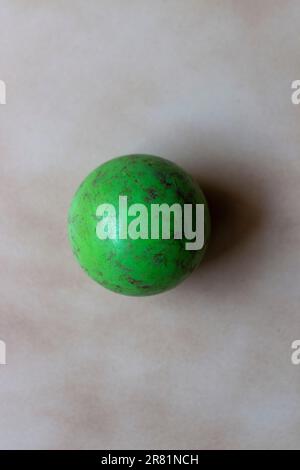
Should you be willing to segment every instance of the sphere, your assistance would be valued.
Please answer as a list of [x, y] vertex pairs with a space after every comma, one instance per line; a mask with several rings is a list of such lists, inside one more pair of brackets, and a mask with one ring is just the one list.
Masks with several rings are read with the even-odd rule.
[[[210, 233], [210, 220], [207, 202], [198, 184], [183, 170], [171, 161], [151, 155], [127, 155], [109, 160], [90, 173], [79, 187], [71, 203], [68, 218], [68, 233], [73, 252], [80, 265], [93, 280], [110, 290], [124, 295], [143, 296], [157, 294], [174, 287], [191, 273], [203, 259]], [[195, 249], [186, 249], [192, 237], [186, 235], [184, 213], [188, 205], [192, 210], [192, 221], [190, 229], [195, 228], [196, 208], [199, 204], [203, 207], [204, 221], [203, 244]], [[165, 217], [160, 210], [163, 204], [166, 211]], [[176, 217], [172, 211], [172, 207], [178, 210]]]

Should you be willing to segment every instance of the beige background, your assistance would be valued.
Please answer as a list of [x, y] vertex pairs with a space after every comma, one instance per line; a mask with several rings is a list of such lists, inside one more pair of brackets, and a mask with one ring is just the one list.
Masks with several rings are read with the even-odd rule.
[[[0, 246], [1, 268], [0, 305], [0, 337], [7, 342], [7, 366], [0, 366], [0, 445], [1, 449], [180, 448], [193, 449], [300, 448], [300, 368], [291, 364], [291, 342], [300, 338], [299, 310], [300, 252], [300, 108], [291, 104], [291, 81], [300, 78], [299, 30], [300, 26], [300, 2], [296, 0], [46, 0], [0, 0], [0, 78], [7, 83], [7, 106], [0, 106]], [[212, 205], [214, 234], [208, 259], [194, 275], [175, 290], [150, 298], [128, 298], [108, 292], [86, 277], [74, 260], [66, 238], [66, 212], [75, 189], [90, 170], [115, 155], [141, 152], [154, 153], [176, 161], [200, 180]]]

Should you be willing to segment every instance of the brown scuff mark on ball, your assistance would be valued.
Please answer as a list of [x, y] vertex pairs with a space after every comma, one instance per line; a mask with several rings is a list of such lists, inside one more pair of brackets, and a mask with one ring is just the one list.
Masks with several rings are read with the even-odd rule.
[[146, 188], [145, 190], [147, 194], [147, 195], [144, 199], [146, 200], [144, 201], [150, 202], [156, 199], [157, 199], [158, 195], [158, 191], [153, 188]]
[[172, 183], [169, 181], [167, 179], [166, 175], [162, 172], [156, 172], [156, 175], [159, 180], [161, 184], [167, 188], [168, 188], [172, 187]]
[[82, 197], [85, 201], [86, 200], [90, 198], [89, 192], [87, 190], [86, 192], [84, 192]]
[[122, 195], [131, 195], [132, 191], [132, 188], [128, 187], [124, 187], [122, 191]]
[[167, 265], [166, 264], [166, 258], [164, 254], [162, 253], [158, 253], [153, 256], [153, 260], [154, 264], [158, 265], [163, 264]]
[[107, 257], [107, 260], [110, 261], [114, 258], [116, 254], [114, 252], [110, 252]]
[[114, 264], [119, 268], [124, 271], [131, 272], [131, 268], [129, 268], [122, 264], [120, 261], [116, 260]]
[[75, 249], [75, 246], [72, 250], [73, 253], [76, 258], [80, 253], [80, 248], [76, 247]]
[[92, 185], [95, 186], [99, 183], [99, 179], [100, 180], [106, 176], [107, 174], [107, 172], [106, 172], [101, 169], [99, 170], [98, 170], [93, 180]]
[[182, 190], [178, 187], [176, 189], [176, 196], [181, 199], [181, 200], [186, 201], [186, 196]]
[[143, 284], [143, 282], [135, 279], [130, 276], [126, 276], [127, 281], [131, 284], [137, 287], [144, 289], [148, 289], [152, 288], [152, 286], [147, 284]]

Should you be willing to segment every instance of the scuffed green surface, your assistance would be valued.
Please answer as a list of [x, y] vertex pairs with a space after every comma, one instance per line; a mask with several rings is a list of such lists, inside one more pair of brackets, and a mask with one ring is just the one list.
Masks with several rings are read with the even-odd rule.
[[[148, 207], [149, 215], [151, 203], [162, 204], [207, 203], [197, 183], [174, 163], [159, 157], [144, 155], [130, 155], [113, 159], [98, 167], [85, 179], [76, 192], [69, 211], [68, 224], [69, 239], [78, 262], [91, 278], [106, 288], [125, 295], [142, 296], [160, 293], [175, 286], [194, 270], [201, 261], [205, 252], [206, 244], [201, 251], [185, 251], [186, 240], [161, 240], [143, 239], [133, 240], [100, 240], [96, 234], [96, 210], [99, 204], [109, 203], [118, 208], [120, 195], [128, 195], [128, 206], [135, 203], [142, 203]], [[205, 222], [205, 240], [208, 240], [210, 228], [209, 213], [206, 205]]]

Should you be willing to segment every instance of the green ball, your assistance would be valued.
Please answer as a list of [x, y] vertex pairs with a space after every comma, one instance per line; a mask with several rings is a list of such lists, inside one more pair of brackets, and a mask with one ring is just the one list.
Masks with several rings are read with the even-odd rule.
[[[210, 218], [206, 200], [197, 183], [183, 170], [171, 161], [151, 155], [130, 155], [116, 158], [106, 162], [89, 174], [79, 187], [72, 201], [68, 218], [68, 233], [73, 252], [80, 265], [93, 280], [112, 291], [126, 295], [143, 296], [157, 294], [174, 287], [191, 273], [200, 263], [205, 252], [210, 232]], [[186, 250], [186, 243], [192, 240], [185, 237], [185, 230], [182, 229], [182, 238], [176, 238], [174, 216], [170, 218], [170, 238], [163, 238], [161, 222], [159, 229], [159, 238], [151, 236], [151, 206], [163, 204], [171, 205], [178, 204], [184, 209], [184, 204], [193, 204], [193, 225], [195, 225], [194, 215], [196, 204], [204, 204], [204, 243], [201, 249]], [[144, 226], [143, 235], [132, 237], [121, 234], [121, 209], [119, 208], [120, 196], [127, 196], [128, 209], [132, 204], [143, 204], [149, 215]], [[111, 204], [116, 210], [115, 219], [109, 211], [102, 212], [100, 217], [98, 208], [103, 204]], [[127, 227], [137, 219], [138, 212], [133, 216], [127, 211]], [[102, 232], [107, 233], [107, 239], [98, 236], [101, 222]], [[136, 234], [142, 226], [135, 224]], [[124, 213], [122, 222], [124, 230]], [[105, 228], [104, 220], [108, 224]], [[184, 215], [181, 222], [184, 224]]]

